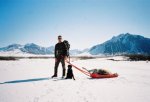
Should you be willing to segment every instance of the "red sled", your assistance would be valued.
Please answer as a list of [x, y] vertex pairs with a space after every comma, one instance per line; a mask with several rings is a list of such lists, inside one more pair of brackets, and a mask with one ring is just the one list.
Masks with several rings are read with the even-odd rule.
[[66, 62], [71, 65], [78, 70], [84, 74], [92, 78], [98, 78], [96, 79], [101, 78], [113, 78], [118, 77], [118, 74], [117, 73], [111, 74], [112, 73], [104, 75], [96, 73], [91, 73], [86, 70], [86, 68], [84, 68], [84, 70], [79, 68], [76, 66], [72, 64], [68, 61]]

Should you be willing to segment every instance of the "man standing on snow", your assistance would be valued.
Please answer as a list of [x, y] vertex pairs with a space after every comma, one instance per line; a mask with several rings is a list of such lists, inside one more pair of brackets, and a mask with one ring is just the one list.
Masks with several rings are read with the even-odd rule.
[[53, 77], [57, 77], [57, 72], [59, 64], [61, 61], [63, 72], [62, 70], [63, 74], [62, 72], [62, 78], [66, 77], [65, 76], [65, 70], [66, 72], [65, 64], [65, 60], [67, 57], [67, 51], [65, 45], [62, 41], [62, 37], [60, 34], [58, 37], [58, 42], [55, 46], [55, 61], [54, 74], [52, 77], [53, 79]]

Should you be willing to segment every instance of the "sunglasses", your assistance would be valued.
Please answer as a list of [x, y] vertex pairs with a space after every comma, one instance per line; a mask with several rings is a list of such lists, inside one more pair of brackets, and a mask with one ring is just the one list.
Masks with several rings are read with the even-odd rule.
[[63, 39], [61, 37], [57, 39]]

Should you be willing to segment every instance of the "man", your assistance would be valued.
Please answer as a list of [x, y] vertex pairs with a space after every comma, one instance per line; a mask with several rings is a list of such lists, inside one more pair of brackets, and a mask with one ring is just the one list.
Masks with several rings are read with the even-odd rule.
[[61, 61], [63, 72], [62, 70], [63, 74], [62, 72], [62, 78], [66, 77], [65, 76], [65, 70], [66, 72], [65, 64], [65, 60], [67, 57], [67, 50], [64, 43], [62, 41], [62, 37], [60, 34], [58, 37], [58, 42], [55, 46], [55, 61], [54, 74], [52, 77], [53, 79], [53, 77], [57, 77], [57, 72], [59, 64]]

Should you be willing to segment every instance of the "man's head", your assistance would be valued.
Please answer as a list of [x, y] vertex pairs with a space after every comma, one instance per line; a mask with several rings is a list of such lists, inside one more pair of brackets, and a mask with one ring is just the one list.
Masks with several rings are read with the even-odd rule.
[[60, 34], [58, 37], [58, 42], [62, 42], [62, 36]]

